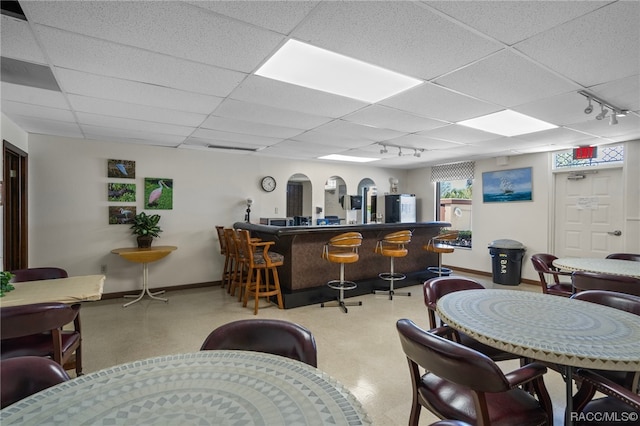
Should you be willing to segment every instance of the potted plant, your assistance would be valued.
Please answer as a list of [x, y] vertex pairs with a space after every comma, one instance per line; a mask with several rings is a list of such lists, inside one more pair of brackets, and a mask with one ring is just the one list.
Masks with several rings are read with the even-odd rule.
[[132, 226], [129, 228], [132, 230], [132, 234], [137, 235], [138, 248], [149, 248], [154, 237], [159, 238], [159, 233], [163, 231], [158, 225], [161, 216], [157, 214], [147, 215], [144, 211], [134, 216]]
[[0, 271], [0, 297], [4, 296], [6, 292], [8, 292], [14, 289], [14, 287], [10, 282], [14, 275], [11, 273], [6, 271], [2, 271], [1, 273]]

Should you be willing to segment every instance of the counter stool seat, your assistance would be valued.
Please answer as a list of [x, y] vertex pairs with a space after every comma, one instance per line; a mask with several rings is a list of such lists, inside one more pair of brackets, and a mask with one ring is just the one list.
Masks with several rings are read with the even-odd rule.
[[392, 300], [394, 295], [401, 295], [410, 296], [411, 292], [398, 292], [394, 290], [394, 282], [406, 279], [406, 274], [395, 272], [394, 265], [394, 259], [407, 256], [409, 250], [404, 246], [411, 241], [412, 232], [408, 230], [401, 230], [385, 235], [382, 239], [377, 242], [375, 252], [382, 255], [390, 258], [390, 271], [378, 274], [380, 279], [391, 282], [388, 290], [374, 290], [375, 294], [383, 293], [389, 295], [389, 299]]
[[348, 313], [347, 306], [358, 306], [362, 305], [362, 301], [354, 302], [344, 302], [344, 290], [354, 290], [357, 286], [355, 282], [345, 280], [344, 267], [345, 264], [354, 263], [359, 260], [358, 248], [360, 247], [362, 240], [362, 235], [357, 232], [348, 232], [336, 236], [330, 239], [324, 246], [322, 254], [322, 258], [334, 263], [340, 264], [340, 279], [327, 282], [327, 286], [333, 289], [340, 290], [336, 301], [321, 303], [321, 307], [335, 306], [339, 307], [346, 313]]
[[444, 273], [449, 274], [450, 270], [442, 267], [442, 254], [452, 253], [456, 248], [446, 242], [458, 239], [458, 231], [452, 231], [443, 233], [431, 238], [427, 244], [423, 246], [423, 250], [438, 254], [438, 267], [429, 267], [427, 268], [430, 272], [437, 273], [440, 277]]

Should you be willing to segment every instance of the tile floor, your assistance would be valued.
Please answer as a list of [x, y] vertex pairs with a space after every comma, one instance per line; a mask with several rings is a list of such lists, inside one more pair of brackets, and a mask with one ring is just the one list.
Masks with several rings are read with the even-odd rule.
[[[348, 387], [363, 405], [374, 425], [381, 426], [407, 425], [410, 408], [411, 392], [407, 363], [398, 340], [395, 324], [399, 318], [410, 318], [427, 329], [428, 322], [420, 284], [407, 288], [412, 292], [412, 297], [396, 296], [391, 302], [386, 295], [363, 295], [352, 300], [363, 300], [363, 306], [350, 307], [348, 315], [335, 307], [321, 308], [317, 305], [284, 310], [262, 303], [258, 316], [262, 318], [276, 318], [296, 322], [308, 328], [314, 333], [318, 348], [318, 367]], [[253, 318], [252, 309], [244, 308], [221, 287], [203, 288], [168, 292], [169, 303], [147, 299], [123, 309], [124, 298], [85, 303], [82, 308], [83, 360], [85, 373], [127, 362], [160, 355], [197, 351], [208, 333], [221, 324], [238, 319]], [[561, 426], [564, 406], [564, 384], [559, 374], [550, 371], [545, 379], [554, 403], [554, 423]], [[474, 277], [487, 287], [539, 291], [537, 286], [522, 284], [518, 286], [504, 286], [493, 284], [490, 277]], [[427, 425], [438, 419], [423, 408], [419, 425]], [[517, 361], [501, 363], [507, 371], [518, 367]]]

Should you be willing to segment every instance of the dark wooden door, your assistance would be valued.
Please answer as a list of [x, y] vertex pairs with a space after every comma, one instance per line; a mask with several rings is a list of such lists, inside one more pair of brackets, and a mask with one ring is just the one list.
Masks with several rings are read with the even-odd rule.
[[303, 206], [303, 185], [298, 182], [289, 182], [287, 185], [287, 201], [286, 216], [289, 217], [298, 216], [302, 216]]
[[2, 200], [4, 207], [4, 235], [3, 248], [4, 270], [28, 268], [28, 253], [27, 192], [27, 171], [28, 157], [26, 153], [3, 139], [3, 156], [4, 162], [3, 166], [4, 176]]

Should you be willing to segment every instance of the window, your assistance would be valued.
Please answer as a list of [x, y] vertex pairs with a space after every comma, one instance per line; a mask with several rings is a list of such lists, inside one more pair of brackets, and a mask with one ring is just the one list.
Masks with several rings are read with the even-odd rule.
[[624, 145], [610, 145], [606, 146], [598, 146], [597, 157], [592, 159], [576, 160], [573, 157], [573, 150], [554, 152], [553, 159], [553, 168], [557, 170], [558, 169], [573, 167], [584, 167], [613, 164], [622, 164], [624, 159]]
[[451, 227], [446, 229], [458, 231], [458, 239], [451, 242], [453, 246], [472, 248], [472, 197], [474, 170], [474, 162], [464, 162], [437, 166], [432, 168], [432, 182], [436, 182], [436, 195], [437, 205], [435, 214], [436, 220], [443, 221], [451, 223]]

